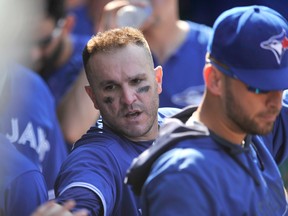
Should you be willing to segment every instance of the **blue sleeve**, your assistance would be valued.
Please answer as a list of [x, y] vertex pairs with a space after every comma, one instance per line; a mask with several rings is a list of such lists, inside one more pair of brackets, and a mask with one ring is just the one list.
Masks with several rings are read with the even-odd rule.
[[13, 181], [10, 185], [6, 191], [5, 202], [6, 204], [5, 215], [9, 215], [14, 216], [18, 215], [25, 216], [30, 216], [35, 209], [48, 200], [47, 188], [44, 179], [43, 175], [37, 171], [29, 171], [20, 176]]
[[[88, 201], [87, 196], [99, 197], [103, 205], [104, 211], [108, 216], [114, 205], [115, 201], [116, 187], [117, 183], [113, 172], [117, 169], [117, 165], [113, 156], [105, 147], [101, 148], [98, 146], [85, 145], [77, 148], [72, 151], [65, 162], [63, 164], [55, 183], [55, 192], [57, 199], [65, 200], [74, 199], [76, 198], [81, 201], [81, 205], [83, 205], [91, 211], [97, 210], [97, 206], [96, 203]], [[74, 188], [79, 188], [79, 194], [69, 193], [64, 194], [64, 192]], [[94, 196], [90, 194], [94, 192]]]
[[277, 164], [281, 164], [288, 156], [288, 133], [287, 135], [288, 129], [288, 94], [285, 95], [287, 96], [283, 95], [283, 100], [282, 104], [283, 106], [280, 114], [275, 123], [272, 134], [270, 134], [264, 137], [265, 141], [265, 143], [273, 143], [273, 146], [267, 146], [270, 151], [272, 154]]
[[102, 203], [100, 199], [95, 193], [88, 189], [79, 187], [75, 187], [67, 190], [59, 197], [55, 200], [60, 204], [62, 204], [73, 197], [73, 200], [76, 201], [76, 205], [72, 211], [73, 212], [81, 209], [85, 209], [89, 211], [89, 216], [97, 216], [104, 215], [103, 207]]

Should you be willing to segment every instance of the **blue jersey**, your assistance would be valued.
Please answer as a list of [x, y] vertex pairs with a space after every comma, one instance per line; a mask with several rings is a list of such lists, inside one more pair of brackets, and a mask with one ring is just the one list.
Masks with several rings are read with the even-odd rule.
[[40, 205], [48, 200], [48, 196], [47, 191], [46, 184], [42, 174], [36, 166], [29, 160], [24, 156], [1, 134], [0, 137], [0, 215], [3, 216], [30, 216], [33, 211]]
[[[162, 92], [160, 95], [160, 107], [177, 107], [181, 108], [188, 105], [198, 105], [202, 97], [204, 90], [203, 70], [205, 63], [205, 57], [207, 49], [208, 40], [212, 32], [210, 27], [192, 22], [189, 22], [190, 30], [185, 40], [175, 53], [165, 62], [160, 64], [163, 68], [163, 75]], [[159, 65], [157, 59], [153, 56], [155, 66]]]
[[89, 15], [89, 11], [88, 4], [86, 5], [81, 5], [72, 9], [68, 11], [70, 14], [74, 15], [76, 19], [74, 27], [72, 33], [74, 34], [87, 36], [91, 37], [94, 33], [95, 35], [94, 30], [95, 26], [93, 24], [92, 19]]
[[283, 108], [280, 115], [275, 124], [273, 132], [266, 136], [247, 136], [244, 147], [230, 143], [214, 134], [210, 131], [210, 136], [197, 136], [181, 140], [171, 149], [158, 158], [153, 165], [150, 173], [142, 189], [143, 213], [147, 215], [167, 216], [171, 215], [192, 216], [220, 215], [224, 216], [239, 215], [266, 215], [281, 216], [288, 215], [288, 208], [281, 176], [276, 163], [280, 163], [288, 156], [288, 141], [287, 137], [288, 125], [288, 103]]
[[[135, 197], [130, 187], [123, 184], [126, 171], [134, 158], [135, 158], [152, 144], [153, 140], [141, 142], [133, 142], [120, 135], [114, 133], [103, 125], [103, 128], [99, 127], [93, 127], [76, 143], [74, 148], [63, 165], [60, 172], [55, 185], [55, 191], [58, 202], [62, 202], [66, 200], [72, 199], [76, 200], [77, 208], [85, 208], [89, 210], [91, 215], [97, 215], [96, 210], [101, 204], [104, 211], [102, 215], [140, 215], [141, 209], [138, 198]], [[169, 116], [180, 110], [163, 108], [159, 110], [158, 119], [159, 124], [161, 124], [165, 116]], [[91, 193], [95, 194], [102, 202], [97, 204], [97, 199], [94, 201], [90, 199]]]
[[27, 157], [42, 170], [49, 189], [52, 194], [55, 181], [61, 165], [67, 155], [67, 150], [55, 111], [55, 105], [54, 100], [47, 86], [38, 74], [23, 67], [17, 66], [13, 70], [9, 71], [3, 92], [1, 92], [1, 101], [5, 101], [1, 104], [0, 117], [0, 131], [15, 145], [17, 149]]
[[63, 96], [67, 92], [78, 76], [83, 69], [82, 54], [82, 52], [87, 42], [87, 41], [91, 38], [87, 36], [87, 37], [76, 35], [71, 35], [71, 41], [73, 45], [73, 51], [70, 57], [66, 62], [65, 64], [55, 70], [51, 71], [47, 71], [47, 73], [43, 74], [43, 78], [47, 83], [51, 91], [53, 96], [54, 96], [56, 105], [60, 102]]

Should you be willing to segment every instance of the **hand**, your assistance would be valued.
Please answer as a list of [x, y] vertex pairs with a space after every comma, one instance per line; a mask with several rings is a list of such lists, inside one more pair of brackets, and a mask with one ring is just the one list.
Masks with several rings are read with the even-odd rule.
[[73, 208], [75, 205], [76, 204], [75, 201], [71, 200], [66, 202], [62, 205], [55, 203], [55, 201], [49, 201], [45, 203], [38, 207], [34, 213], [30, 216], [88, 216], [88, 211], [84, 210], [80, 210], [74, 213], [71, 213], [69, 210]]
[[[119, 0], [115, 1], [111, 1], [105, 5], [104, 9], [103, 7], [102, 15], [100, 21], [98, 25], [98, 29], [96, 29], [96, 32], [102, 32], [107, 30], [110, 29], [119, 27], [117, 23], [117, 12], [123, 7], [129, 5], [134, 5], [139, 7], [143, 7], [147, 6], [147, 3], [143, 2], [137, 1], [130, 2], [126, 0]], [[145, 23], [139, 28], [142, 30], [151, 23], [152, 20], [150, 16]]]

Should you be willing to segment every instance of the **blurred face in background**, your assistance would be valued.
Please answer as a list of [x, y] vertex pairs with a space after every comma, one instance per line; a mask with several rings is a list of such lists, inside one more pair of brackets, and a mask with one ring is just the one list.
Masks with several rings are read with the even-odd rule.
[[30, 54], [29, 59], [27, 59], [28, 65], [30, 68], [39, 73], [42, 73], [43, 70], [48, 70], [54, 66], [62, 51], [63, 47], [64, 39], [63, 41], [64, 36], [63, 25], [64, 20], [60, 20], [56, 22], [55, 20], [49, 17], [45, 17], [47, 18], [43, 18], [37, 26], [37, 29], [33, 38], [32, 48]]

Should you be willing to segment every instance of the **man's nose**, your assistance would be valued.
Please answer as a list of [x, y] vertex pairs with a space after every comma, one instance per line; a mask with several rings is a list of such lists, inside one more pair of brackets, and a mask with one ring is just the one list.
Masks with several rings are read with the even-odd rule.
[[121, 101], [126, 104], [129, 105], [133, 104], [136, 100], [137, 99], [135, 90], [130, 88], [123, 88], [122, 90]]

